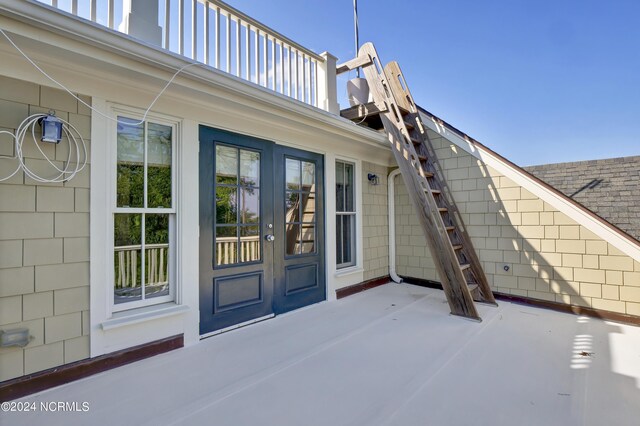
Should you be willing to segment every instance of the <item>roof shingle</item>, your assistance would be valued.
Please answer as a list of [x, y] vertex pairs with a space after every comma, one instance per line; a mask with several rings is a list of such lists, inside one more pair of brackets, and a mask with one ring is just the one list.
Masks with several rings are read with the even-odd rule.
[[627, 157], [564, 163], [549, 164], [525, 167], [525, 170], [554, 187], [566, 195], [636, 239], [640, 241], [640, 156]]

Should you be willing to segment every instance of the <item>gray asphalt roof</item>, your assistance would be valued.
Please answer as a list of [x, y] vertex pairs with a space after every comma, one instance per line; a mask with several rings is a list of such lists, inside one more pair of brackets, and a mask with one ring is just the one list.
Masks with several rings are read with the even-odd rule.
[[566, 195], [636, 239], [640, 241], [640, 156], [573, 162], [549, 164], [525, 167], [525, 170], [554, 187]]

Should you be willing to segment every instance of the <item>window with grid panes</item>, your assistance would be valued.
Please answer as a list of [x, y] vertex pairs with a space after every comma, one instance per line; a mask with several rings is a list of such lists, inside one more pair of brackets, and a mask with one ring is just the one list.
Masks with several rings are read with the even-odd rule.
[[338, 269], [355, 265], [356, 261], [356, 240], [355, 236], [356, 224], [355, 197], [354, 177], [355, 171], [355, 164], [342, 161], [336, 161], [336, 264]]
[[116, 191], [113, 215], [113, 247], [114, 253], [113, 310], [117, 311], [174, 300], [175, 252], [175, 226], [176, 216], [174, 194], [175, 125], [149, 120], [142, 122], [136, 118], [118, 116], [117, 129]]

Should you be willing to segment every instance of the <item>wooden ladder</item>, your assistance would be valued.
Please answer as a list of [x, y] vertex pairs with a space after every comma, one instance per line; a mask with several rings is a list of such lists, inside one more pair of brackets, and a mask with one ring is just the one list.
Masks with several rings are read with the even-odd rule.
[[338, 74], [360, 67], [363, 69], [374, 102], [350, 108], [343, 116], [360, 121], [368, 117], [378, 117], [386, 133], [427, 241], [452, 314], [480, 321], [474, 301], [497, 305], [474, 248], [436, 158], [434, 150], [400, 68], [396, 62], [391, 62], [383, 70], [373, 43], [366, 43], [359, 50], [358, 57], [338, 66]]

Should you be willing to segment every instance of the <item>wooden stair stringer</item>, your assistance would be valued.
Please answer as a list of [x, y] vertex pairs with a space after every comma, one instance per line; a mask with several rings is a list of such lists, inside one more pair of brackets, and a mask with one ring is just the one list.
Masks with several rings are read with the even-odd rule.
[[[366, 43], [360, 48], [358, 57], [370, 59], [369, 63], [362, 67], [374, 100], [377, 105], [385, 104], [381, 109], [380, 117], [387, 135], [393, 153], [402, 175], [419, 222], [423, 230], [442, 283], [452, 314], [480, 321], [467, 281], [449, 238], [449, 234], [444, 223], [417, 153], [405, 124], [400, 108], [406, 109], [406, 103], [397, 100], [390, 87], [388, 77], [380, 64], [379, 58], [372, 43]], [[410, 112], [417, 113], [414, 105]]]
[[479, 259], [454, 198], [445, 178], [443, 169], [439, 163], [436, 153], [426, 128], [422, 123], [419, 112], [410, 92], [399, 65], [395, 60], [385, 65], [385, 73], [389, 81], [392, 90], [411, 112], [405, 119], [414, 125], [417, 130], [414, 134], [420, 135], [421, 145], [425, 151], [429, 165], [429, 170], [436, 176], [442, 195], [442, 199], [456, 227], [456, 236], [462, 242], [464, 255], [469, 259], [473, 276], [477, 280], [479, 297], [474, 299], [479, 302], [496, 305], [495, 297], [487, 280]]

